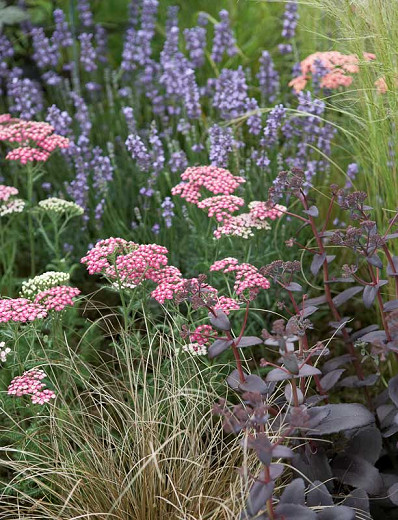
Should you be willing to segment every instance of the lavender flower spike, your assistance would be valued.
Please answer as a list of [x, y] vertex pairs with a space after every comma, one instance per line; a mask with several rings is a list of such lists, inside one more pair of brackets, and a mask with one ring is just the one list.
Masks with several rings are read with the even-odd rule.
[[214, 28], [214, 33], [213, 46], [211, 56], [214, 62], [218, 63], [222, 61], [224, 53], [231, 57], [237, 53], [236, 41], [233, 35], [230, 25], [229, 15], [226, 10], [222, 10], [219, 14], [221, 20], [220, 23], [216, 24]]

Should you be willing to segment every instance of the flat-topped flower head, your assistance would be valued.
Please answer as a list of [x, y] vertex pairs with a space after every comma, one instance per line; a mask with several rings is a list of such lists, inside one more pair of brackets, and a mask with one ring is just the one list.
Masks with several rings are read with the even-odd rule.
[[72, 299], [79, 295], [81, 291], [77, 288], [63, 285], [59, 286], [52, 287], [43, 291], [39, 292], [35, 298], [35, 303], [42, 305], [47, 311], [60, 311], [64, 310], [68, 306], [74, 306], [74, 300]]
[[10, 348], [5, 346], [6, 345], [4, 341], [2, 342], [0, 342], [0, 361], [1, 363], [5, 363], [7, 359], [7, 356], [11, 353], [11, 349]]
[[135, 250], [124, 255], [119, 255], [116, 257], [115, 264], [106, 269], [106, 275], [111, 278], [119, 278], [124, 281], [138, 285], [145, 279], [152, 279], [162, 267], [166, 266], [168, 262], [167, 255], [168, 251], [165, 247], [154, 244], [138, 245]]
[[[310, 79], [319, 76], [319, 70], [322, 69], [320, 81], [320, 87], [328, 89], [336, 89], [341, 86], [350, 86], [353, 80], [352, 74], [358, 73], [360, 62], [358, 56], [354, 54], [346, 55], [336, 51], [330, 51], [326, 52], [317, 52], [310, 55], [301, 62], [300, 66], [302, 74], [293, 79], [289, 84], [297, 92], [302, 91]], [[364, 60], [369, 61], [375, 59], [374, 55], [370, 53], [363, 53]]]
[[[99, 241], [93, 248], [89, 250], [83, 258], [81, 258], [81, 263], [86, 264], [89, 274], [98, 274], [102, 273], [111, 266], [110, 262], [112, 257], [116, 257], [117, 255], [127, 253], [129, 245], [134, 244], [121, 238], [110, 237], [110, 238]], [[134, 247], [139, 247], [136, 243]]]
[[69, 147], [69, 140], [65, 137], [54, 133], [54, 128], [49, 123], [32, 121], [28, 121], [16, 118], [12, 118], [7, 114], [3, 114], [0, 118], [0, 141], [4, 141], [13, 144], [21, 145], [6, 154], [6, 159], [19, 162], [24, 165], [32, 161], [43, 162], [47, 161], [51, 153], [57, 149], [64, 149]]
[[243, 177], [235, 176], [228, 170], [214, 166], [200, 166], [198, 167], [189, 167], [181, 176], [182, 182], [175, 186], [172, 190], [172, 195], [180, 195], [180, 197], [196, 205], [204, 194], [200, 191], [204, 189], [216, 195], [231, 195], [245, 180]]
[[224, 220], [228, 220], [231, 216], [231, 214], [239, 210], [244, 204], [244, 200], [240, 197], [232, 195], [217, 195], [219, 196], [210, 197], [202, 200], [198, 202], [197, 206], [201, 209], [208, 209], [208, 217], [215, 217], [218, 222], [223, 222]]
[[14, 299], [0, 299], [0, 323], [15, 322], [25, 323], [34, 321], [37, 319], [44, 319], [47, 315], [47, 311], [45, 307], [39, 304], [31, 302], [31, 301], [25, 298], [18, 298]]
[[53, 391], [46, 388], [46, 384], [41, 381], [46, 377], [46, 375], [43, 370], [34, 368], [23, 373], [23, 375], [15, 377], [8, 387], [8, 395], [19, 397], [26, 395], [30, 396], [32, 403], [42, 405], [55, 398], [55, 394]]
[[232, 310], [239, 310], [241, 305], [242, 304], [238, 301], [232, 298], [224, 296], [217, 296], [217, 300], [214, 306], [215, 311], [216, 310], [221, 310], [226, 314], [228, 315]]
[[67, 284], [70, 279], [69, 273], [59, 272], [53, 271], [49, 271], [39, 275], [38, 275], [33, 278], [23, 282], [22, 287], [20, 294], [21, 298], [27, 298], [33, 301], [39, 292], [44, 291], [53, 287]]
[[165, 247], [155, 244], [146, 244], [142, 245], [119, 238], [111, 238], [98, 242], [80, 261], [86, 265], [90, 274], [102, 274], [112, 281], [112, 286], [117, 289], [133, 288], [148, 280], [158, 285], [151, 293], [152, 297], [162, 304], [167, 299], [172, 299], [184, 282], [181, 272], [175, 266], [169, 266], [167, 257], [168, 251]]
[[61, 215], [65, 215], [69, 217], [78, 216], [82, 215], [84, 213], [84, 209], [80, 206], [74, 202], [54, 197], [53, 197], [39, 201], [38, 205], [38, 209], [43, 212]]
[[230, 257], [217, 261], [210, 267], [210, 271], [221, 271], [224, 273], [235, 272], [235, 279], [234, 290], [237, 295], [242, 297], [243, 293], [248, 292], [250, 300], [256, 297], [260, 289], [268, 289], [270, 285], [269, 281], [262, 275], [256, 267], [248, 263], [244, 263], [240, 264], [237, 259]]
[[217, 331], [213, 329], [211, 325], [199, 325], [193, 332], [189, 333], [189, 337], [190, 343], [183, 345], [182, 349], [192, 355], [206, 355], [208, 347], [213, 339], [217, 336]]
[[24, 210], [25, 206], [25, 202], [21, 199], [17, 198], [16, 196], [19, 192], [15, 187], [0, 185], [0, 217], [11, 214], [16, 213], [20, 213]]
[[19, 192], [17, 188], [9, 186], [4, 185], [0, 185], [0, 201], [4, 202], [8, 201], [10, 197], [17, 195], [18, 195]]
[[231, 217], [223, 222], [222, 226], [219, 226], [214, 232], [215, 238], [219, 239], [223, 236], [237, 236], [244, 239], [247, 239], [255, 235], [253, 229], [260, 230], [268, 230], [271, 228], [269, 223], [265, 220], [255, 218], [250, 212], [248, 213], [244, 213]]

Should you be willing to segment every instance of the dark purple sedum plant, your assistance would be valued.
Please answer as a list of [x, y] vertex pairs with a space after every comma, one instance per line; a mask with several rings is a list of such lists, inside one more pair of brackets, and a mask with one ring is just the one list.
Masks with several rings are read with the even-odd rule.
[[[314, 201], [303, 171], [295, 169], [279, 173], [269, 193], [269, 207], [285, 198], [290, 218], [298, 221], [300, 227], [286, 245], [299, 248], [305, 254], [303, 262], [278, 260], [257, 270], [259, 276], [272, 281], [280, 290], [279, 310], [286, 316], [274, 321], [270, 330], [263, 329], [261, 336], [245, 336], [251, 302], [265, 285], [257, 280], [258, 289], [235, 290], [246, 309], [238, 335], [234, 334], [229, 316], [221, 308], [216, 308], [212, 290], [206, 285], [204, 276], [178, 294], [178, 302], [190, 301], [194, 309], [206, 308], [211, 325], [222, 332], [208, 349], [208, 358], [215, 358], [231, 348], [237, 367], [227, 378], [228, 385], [241, 396], [238, 404], [230, 405], [222, 398], [214, 408], [214, 413], [223, 417], [225, 432], [242, 435], [243, 447], [254, 451], [262, 465], [261, 473], [253, 475], [246, 466], [242, 471], [250, 487], [245, 510], [241, 514], [241, 520], [345, 520], [371, 518], [381, 510], [394, 510], [398, 504], [397, 442], [398, 424], [398, 375], [392, 377], [398, 349], [398, 256], [394, 256], [390, 248], [392, 240], [398, 236], [394, 231], [396, 214], [382, 232], [371, 218], [372, 208], [366, 205], [366, 194], [332, 186], [329, 205], [324, 220]], [[268, 370], [265, 378], [244, 369], [240, 353], [241, 349], [260, 345], [268, 347], [266, 359], [261, 360], [260, 365]], [[320, 281], [320, 294], [309, 298], [301, 283], [302, 271], [307, 265], [313, 278]], [[379, 322], [354, 331], [352, 324], [358, 322], [359, 307], [366, 320], [366, 309], [378, 308]], [[350, 225], [331, 230], [335, 210], [348, 214]], [[283, 475], [291, 479], [280, 496], [275, 496], [276, 480]], [[317, 329], [316, 316], [329, 314], [330, 331]], [[396, 298], [386, 300], [384, 292], [391, 278]], [[333, 271], [339, 254], [345, 263]], [[329, 336], [328, 342], [320, 341], [319, 334]], [[227, 259], [220, 264], [223, 268], [234, 259]], [[344, 402], [352, 398], [363, 403]], [[286, 459], [288, 464], [281, 464], [280, 459]], [[348, 314], [354, 309], [354, 317]], [[346, 305], [351, 299], [353, 306]], [[309, 241], [307, 231], [312, 233]]]

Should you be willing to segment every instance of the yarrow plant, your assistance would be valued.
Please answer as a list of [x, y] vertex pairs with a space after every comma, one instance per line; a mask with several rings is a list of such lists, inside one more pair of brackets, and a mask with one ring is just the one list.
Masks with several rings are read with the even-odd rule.
[[[358, 73], [360, 69], [360, 61], [357, 55], [346, 55], [336, 51], [331, 51], [327, 52], [317, 52], [310, 55], [300, 63], [301, 74], [290, 81], [289, 85], [297, 92], [303, 91], [311, 77], [313, 82], [318, 81], [321, 88], [333, 90], [341, 86], [346, 87], [350, 86], [353, 80], [352, 74]], [[375, 55], [370, 53], [364, 53], [363, 57], [365, 61], [375, 60]]]
[[69, 282], [70, 278], [70, 274], [68, 273], [51, 271], [48, 271], [40, 275], [38, 275], [31, 279], [22, 282], [22, 286], [20, 294], [21, 298], [27, 298], [34, 301], [38, 293], [42, 292], [54, 287], [64, 285]]
[[11, 348], [4, 346], [6, 345], [5, 342], [0, 342], [0, 361], [4, 364], [7, 360], [8, 355], [11, 353]]
[[16, 213], [20, 213], [24, 210], [25, 206], [25, 202], [21, 199], [15, 196], [20, 192], [15, 188], [10, 186], [0, 185], [0, 217]]
[[8, 395], [18, 397], [26, 395], [30, 396], [32, 403], [42, 405], [49, 402], [53, 399], [55, 399], [55, 392], [46, 388], [46, 384], [41, 381], [47, 376], [42, 369], [33, 368], [23, 373], [23, 375], [15, 377], [11, 382], [8, 388]]
[[54, 197], [49, 198], [38, 202], [38, 208], [44, 212], [51, 213], [68, 216], [70, 218], [74, 216], [78, 216], [83, 215], [84, 209], [77, 204], [71, 201], [68, 201]]
[[[245, 203], [244, 199], [232, 194], [245, 180], [241, 177], [235, 177], [227, 170], [211, 166], [203, 166], [195, 168], [188, 168], [180, 177], [184, 180], [172, 189], [172, 194], [177, 195], [196, 205], [198, 208], [207, 210], [208, 217], [215, 217], [216, 221], [220, 224], [214, 232], [216, 240], [224, 236], [237, 236], [247, 239], [254, 235], [253, 230], [270, 230], [269, 220], [274, 221], [286, 212], [286, 207], [259, 201], [253, 201], [249, 203], [247, 212], [234, 215]], [[223, 193], [222, 195], [217, 195], [203, 199], [201, 190], [202, 186], [214, 194]]]
[[74, 306], [74, 298], [78, 296], [81, 291], [77, 288], [63, 285], [52, 287], [39, 292], [35, 298], [35, 302], [43, 306], [48, 312], [53, 310], [58, 312], [64, 310], [68, 306]]
[[34, 321], [38, 319], [44, 319], [47, 315], [47, 311], [43, 306], [32, 302], [25, 298], [19, 298], [13, 299], [0, 299], [0, 323], [17, 322], [25, 323]]
[[41, 122], [27, 121], [17, 118], [13, 118], [8, 114], [3, 114], [0, 118], [0, 141], [4, 141], [10, 144], [18, 144], [19, 146], [6, 154], [6, 159], [19, 162], [23, 165], [34, 161], [43, 162], [47, 161], [51, 153], [57, 149], [64, 149], [69, 147], [69, 140], [62, 136], [53, 133], [55, 129], [47, 123]]

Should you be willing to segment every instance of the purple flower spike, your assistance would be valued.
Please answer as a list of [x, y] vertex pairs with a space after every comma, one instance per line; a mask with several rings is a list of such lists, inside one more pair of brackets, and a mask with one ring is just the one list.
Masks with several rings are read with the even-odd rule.
[[212, 50], [211, 57], [214, 62], [219, 63], [222, 61], [224, 53], [226, 53], [230, 57], [234, 56], [237, 52], [236, 41], [233, 35], [230, 25], [229, 15], [226, 10], [222, 10], [219, 14], [220, 18], [220, 23], [216, 24], [214, 28], [214, 33], [213, 46]]

